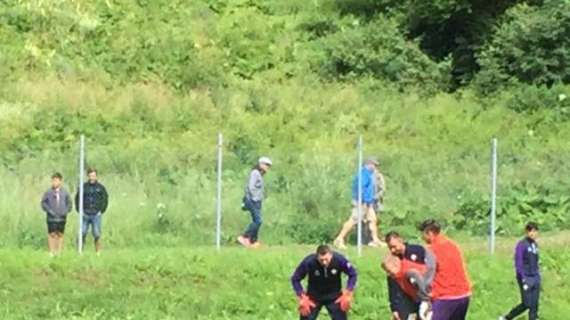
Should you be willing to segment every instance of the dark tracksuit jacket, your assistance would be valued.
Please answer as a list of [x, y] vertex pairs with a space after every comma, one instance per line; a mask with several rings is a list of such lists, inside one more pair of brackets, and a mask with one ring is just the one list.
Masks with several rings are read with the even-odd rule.
[[[104, 186], [98, 182], [92, 183], [88, 182], [84, 184], [83, 193], [84, 191], [83, 200], [83, 210], [84, 214], [89, 215], [95, 215], [99, 213], [103, 213], [107, 210], [108, 204], [108, 194]], [[75, 198], [75, 206], [77, 211], [79, 212], [79, 191], [78, 191]]]
[[506, 318], [513, 319], [528, 309], [529, 311], [529, 319], [538, 319], [539, 298], [541, 283], [541, 277], [539, 265], [539, 252], [537, 242], [527, 237], [517, 243], [515, 251], [514, 262], [516, 274], [516, 278], [521, 292], [522, 303], [513, 309]]
[[[412, 314], [417, 312], [419, 305], [418, 301], [415, 301], [405, 293], [395, 280], [388, 276], [387, 280], [388, 284], [390, 306], [391, 312], [399, 312], [401, 319], [406, 319], [409, 314]], [[429, 287], [433, 278], [435, 271], [435, 259], [433, 255], [427, 251], [423, 246], [406, 244], [406, 248], [404, 254], [400, 259], [406, 259], [418, 263], [427, 265], [428, 270], [425, 276], [426, 287]]]
[[305, 293], [301, 281], [308, 276], [308, 282], [307, 295], [314, 301], [318, 303], [325, 304], [335, 300], [342, 294], [341, 275], [344, 272], [348, 277], [346, 289], [351, 291], [355, 288], [357, 280], [357, 271], [347, 259], [340, 254], [335, 252], [331, 261], [330, 265], [326, 268], [319, 264], [316, 253], [308, 256], [299, 264], [291, 278], [292, 285], [298, 297]]

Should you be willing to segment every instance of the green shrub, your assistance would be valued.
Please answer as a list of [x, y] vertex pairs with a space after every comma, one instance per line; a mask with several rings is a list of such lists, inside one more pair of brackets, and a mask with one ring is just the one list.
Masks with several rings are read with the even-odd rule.
[[322, 63], [323, 73], [329, 76], [345, 79], [352, 79], [369, 76], [389, 81], [400, 87], [417, 86], [429, 91], [446, 90], [448, 83], [449, 65], [445, 62], [437, 63], [429, 59], [419, 48], [417, 43], [403, 39], [396, 20], [386, 18], [380, 15], [370, 22], [362, 26], [356, 19], [354, 25], [328, 37], [323, 43], [326, 54]]
[[522, 4], [510, 9], [507, 13], [503, 23], [498, 26], [492, 39], [479, 55], [478, 60], [481, 67], [476, 84], [485, 92], [492, 92], [514, 80], [533, 85], [551, 85], [561, 82], [566, 83], [570, 82], [570, 67], [567, 62], [570, 58], [570, 5], [567, 1], [551, 0], [538, 7]]

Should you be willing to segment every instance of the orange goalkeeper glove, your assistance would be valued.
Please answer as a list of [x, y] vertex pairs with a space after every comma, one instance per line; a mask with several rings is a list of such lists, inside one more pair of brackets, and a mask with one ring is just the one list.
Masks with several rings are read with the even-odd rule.
[[305, 294], [302, 294], [299, 298], [299, 307], [298, 305], [299, 312], [303, 317], [307, 317], [311, 314], [312, 308], [316, 308], [316, 304]]
[[343, 312], [347, 312], [350, 310], [352, 301], [353, 295], [352, 291], [346, 290], [344, 290], [342, 294], [335, 302], [335, 303], [339, 304], [340, 308]]

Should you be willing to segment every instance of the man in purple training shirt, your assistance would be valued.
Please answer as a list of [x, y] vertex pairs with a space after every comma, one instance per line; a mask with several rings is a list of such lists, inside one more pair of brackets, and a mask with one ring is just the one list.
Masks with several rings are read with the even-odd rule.
[[539, 254], [538, 245], [536, 241], [538, 236], [538, 224], [530, 222], [526, 226], [526, 237], [518, 242], [515, 251], [515, 262], [516, 278], [520, 289], [522, 302], [514, 308], [505, 316], [498, 319], [501, 320], [510, 320], [516, 318], [527, 310], [529, 310], [529, 320], [538, 320], [539, 298], [541, 279], [539, 267]]
[[[328, 245], [322, 245], [317, 248], [317, 252], [308, 256], [299, 264], [291, 278], [293, 288], [299, 300], [299, 311], [301, 320], [313, 320], [317, 318], [323, 306], [326, 308], [332, 320], [347, 320], [347, 313], [351, 306], [353, 291], [356, 285], [357, 279], [357, 274], [356, 270], [346, 258], [340, 254], [332, 251]], [[348, 277], [346, 289], [343, 292], [341, 282], [341, 273], [345, 273]], [[304, 290], [301, 281], [308, 276], [308, 286], [307, 291]]]

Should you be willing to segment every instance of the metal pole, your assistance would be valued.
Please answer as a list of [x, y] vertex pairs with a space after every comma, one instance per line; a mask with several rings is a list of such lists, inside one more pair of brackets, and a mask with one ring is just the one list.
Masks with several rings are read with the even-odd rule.
[[496, 238], [495, 240], [496, 220], [496, 208], [497, 186], [497, 145], [498, 143], [496, 138], [492, 138], [492, 157], [491, 180], [491, 206], [490, 229], [490, 239], [489, 244], [490, 248], [490, 253], [492, 256], [495, 252], [495, 246]]
[[222, 208], [222, 160], [223, 138], [222, 133], [219, 133], [218, 138], [218, 150], [217, 173], [217, 201], [216, 212], [217, 216], [216, 227], [216, 246], [219, 251], [221, 244], [221, 230]]
[[362, 165], [363, 157], [362, 155], [363, 139], [361, 134], [358, 141], [358, 201], [358, 205], [357, 210], [358, 210], [357, 233], [357, 240], [358, 256], [360, 257], [362, 254], [362, 203], [363, 199], [362, 198]]
[[79, 198], [78, 202], [79, 210], [79, 217], [78, 240], [78, 252], [81, 256], [83, 247], [82, 231], [83, 219], [83, 204], [84, 198], [83, 200], [84, 186], [84, 172], [85, 154], [84, 150], [85, 146], [85, 140], [84, 135], [81, 135], [80, 140], [80, 146], [79, 169]]

